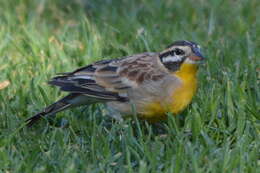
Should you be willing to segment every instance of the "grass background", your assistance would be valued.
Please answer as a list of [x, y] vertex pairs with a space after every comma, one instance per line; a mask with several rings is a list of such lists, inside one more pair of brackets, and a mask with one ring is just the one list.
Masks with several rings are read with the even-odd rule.
[[[260, 15], [260, 0], [232, 0], [228, 1], [220, 0], [211, 1], [203, 0], [164, 1], [156, 0], [88, 0], [0, 0], [0, 83], [9, 79], [10, 85], [0, 91], [0, 172], [161, 172], [260, 172], [260, 94], [259, 87], [260, 59], [260, 20], [256, 20]], [[206, 66], [202, 67], [199, 74], [200, 82], [200, 88], [191, 105], [180, 115], [175, 117], [169, 116], [168, 121], [160, 123], [164, 128], [163, 132], [158, 132], [154, 126], [143, 122], [127, 120], [121, 124], [102, 115], [102, 105], [93, 105], [86, 109], [80, 108], [71, 110], [58, 114], [56, 125], [50, 125], [45, 120], [31, 129], [21, 128], [24, 120], [63, 95], [57, 90], [47, 85], [47, 81], [57, 73], [69, 71], [94, 61], [106, 58], [113, 58], [146, 51], [160, 51], [175, 40], [183, 39], [192, 40], [199, 43], [203, 48], [204, 54], [208, 57]]]

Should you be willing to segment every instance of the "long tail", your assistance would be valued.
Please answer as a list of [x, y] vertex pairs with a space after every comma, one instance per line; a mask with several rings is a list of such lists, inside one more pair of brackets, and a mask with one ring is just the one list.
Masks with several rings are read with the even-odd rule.
[[72, 106], [74, 106], [71, 104], [71, 100], [77, 96], [79, 94], [69, 94], [69, 95], [48, 106], [42, 111], [38, 113], [26, 120], [27, 125], [30, 127], [34, 124], [39, 120], [44, 117], [48, 115], [53, 115]]

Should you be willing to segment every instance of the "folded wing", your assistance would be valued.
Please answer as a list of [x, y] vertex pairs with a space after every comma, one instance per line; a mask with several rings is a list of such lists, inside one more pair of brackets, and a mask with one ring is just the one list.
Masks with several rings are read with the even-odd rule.
[[57, 86], [63, 91], [66, 91], [72, 93], [78, 93], [101, 100], [108, 101], [128, 101], [128, 97], [127, 93], [128, 91], [137, 87], [145, 81], [153, 80], [157, 80], [161, 77], [164, 72], [156, 70], [155, 72], [153, 69], [154, 64], [153, 57], [157, 55], [154, 53], [144, 53], [136, 55], [127, 57], [121, 59], [107, 60], [100, 61], [95, 63], [76, 70], [70, 73], [65, 73], [61, 75], [54, 77], [49, 83], [49, 84]]

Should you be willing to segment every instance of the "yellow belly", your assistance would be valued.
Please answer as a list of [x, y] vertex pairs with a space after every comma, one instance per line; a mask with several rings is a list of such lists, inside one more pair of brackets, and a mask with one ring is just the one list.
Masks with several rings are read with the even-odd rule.
[[196, 92], [197, 86], [197, 81], [196, 77], [197, 69], [197, 65], [193, 64], [184, 64], [179, 71], [173, 74], [174, 75], [178, 77], [181, 81], [181, 85], [173, 90], [171, 95], [168, 96], [171, 98], [165, 98], [165, 100], [169, 100], [165, 103], [164, 101], [149, 103], [145, 109], [145, 114], [141, 115], [141, 118], [149, 120], [153, 122], [167, 118], [166, 117], [166, 113], [169, 112], [176, 114], [180, 113], [183, 109], [185, 109], [187, 105], [191, 102], [192, 98]]

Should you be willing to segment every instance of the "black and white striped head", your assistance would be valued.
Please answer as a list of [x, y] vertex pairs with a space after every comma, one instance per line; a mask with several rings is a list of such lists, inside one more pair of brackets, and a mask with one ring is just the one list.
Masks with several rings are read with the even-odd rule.
[[178, 70], [183, 63], [196, 64], [197, 64], [203, 60], [205, 59], [201, 53], [200, 46], [194, 42], [183, 40], [185, 41], [176, 41], [165, 49], [164, 51], [160, 52], [159, 56], [162, 63], [167, 69], [171, 71], [175, 71]]

